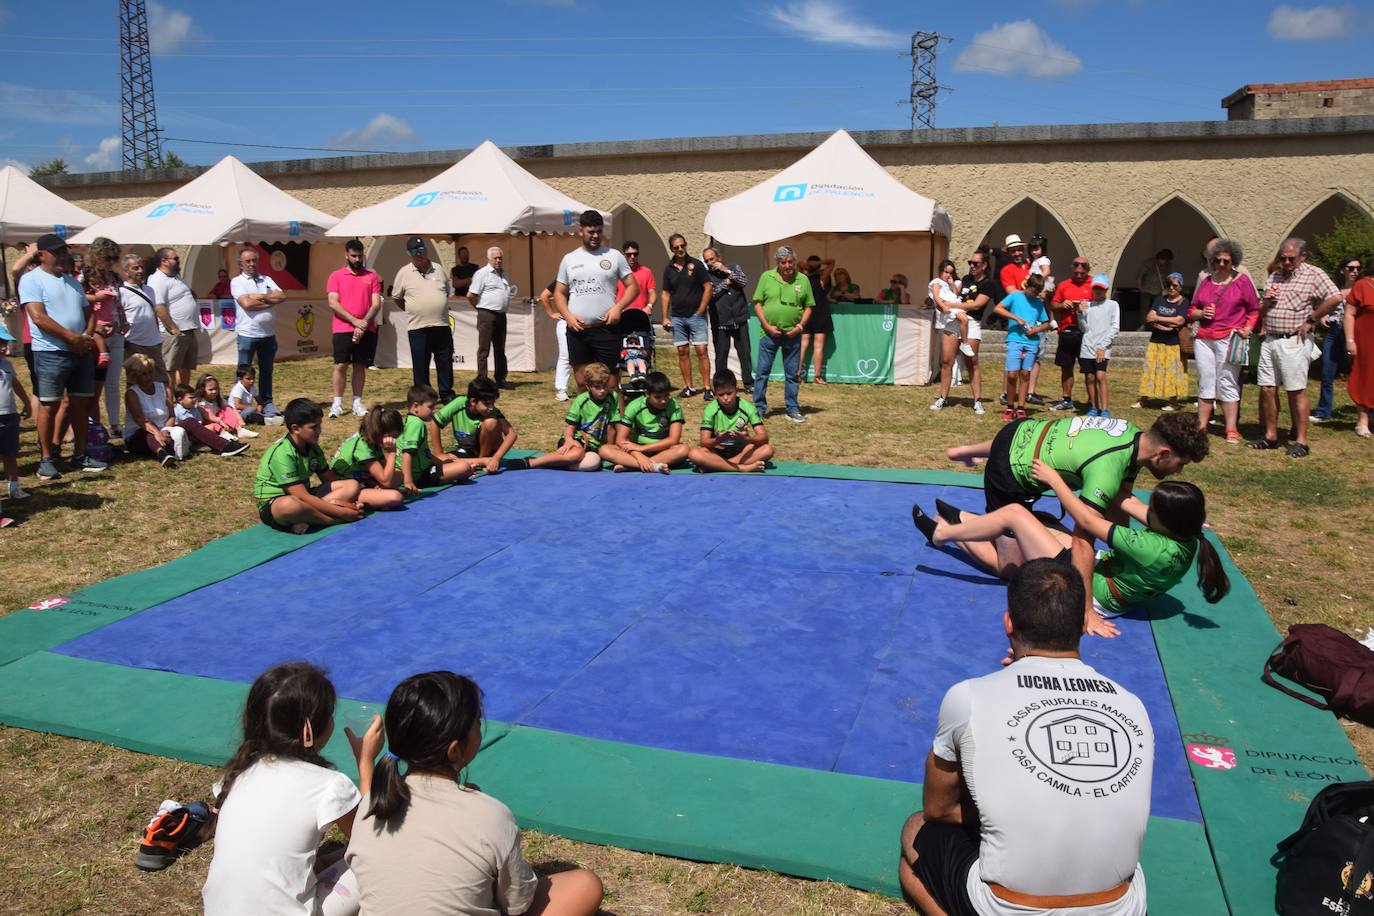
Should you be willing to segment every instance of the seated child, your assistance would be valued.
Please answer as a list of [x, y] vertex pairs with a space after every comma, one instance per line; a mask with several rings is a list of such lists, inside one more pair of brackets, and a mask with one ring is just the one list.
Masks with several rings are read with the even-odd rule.
[[175, 424], [186, 431], [191, 440], [208, 448], [222, 457], [230, 457], [240, 455], [249, 450], [249, 444], [210, 429], [204, 424], [208, 418], [196, 404], [196, 391], [188, 385], [181, 384], [174, 387], [174, 402], [173, 415]]
[[229, 395], [229, 404], [239, 415], [244, 423], [248, 423], [261, 425], [266, 422], [259, 406], [259, 392], [255, 383], [256, 373], [252, 366], [248, 366], [238, 373], [238, 378]]
[[689, 447], [681, 442], [684, 418], [679, 402], [671, 397], [672, 383], [665, 374], [655, 371], [646, 376], [646, 393], [630, 402], [616, 424], [622, 428], [614, 441], [604, 444], [600, 451], [601, 458], [612, 463], [614, 472], [633, 470], [667, 474], [672, 466], [682, 464], [688, 456]]
[[631, 378], [643, 376], [647, 373], [647, 359], [649, 354], [648, 347], [642, 334], [634, 333], [624, 337], [622, 343], [621, 359], [624, 370]]
[[376, 760], [380, 746], [362, 748], [373, 756], [360, 756], [359, 773], [364, 796], [345, 857], [361, 891], [361, 905], [370, 913], [522, 913], [528, 916], [592, 916], [604, 896], [600, 879], [587, 869], [563, 870], [543, 878], [536, 875], [522, 853], [519, 828], [508, 806], [463, 780], [463, 771], [479, 753], [482, 743], [482, 706], [480, 689], [471, 679], [445, 670], [412, 675], [396, 685], [387, 702], [384, 726], [390, 753]]
[[[322, 526], [355, 521], [362, 517], [362, 509], [358, 502], [360, 487], [356, 480], [339, 480], [331, 470], [319, 445], [323, 412], [310, 398], [297, 398], [290, 402], [282, 414], [286, 434], [264, 452], [255, 478], [253, 494], [257, 501], [260, 520], [272, 528], [301, 535], [314, 526]], [[311, 489], [311, 474], [318, 474], [321, 484]]]
[[615, 425], [620, 417], [617, 398], [611, 388], [612, 375], [604, 363], [591, 363], [584, 368], [583, 377], [587, 390], [573, 399], [564, 420], [565, 428], [556, 450], [530, 459], [516, 459], [507, 465], [512, 469], [541, 468], [587, 471], [600, 471], [601, 461], [599, 450], [614, 436]]
[[402, 486], [407, 494], [416, 495], [424, 488], [459, 482], [472, 476], [472, 467], [467, 462], [454, 459], [444, 460], [436, 459], [429, 449], [428, 425], [433, 419], [439, 394], [430, 385], [417, 385], [408, 390], [409, 411], [404, 418], [403, 432], [395, 445], [400, 454]]
[[198, 380], [196, 388], [197, 404], [208, 417], [206, 427], [212, 431], [230, 434], [239, 439], [248, 439], [255, 438], [260, 434], [247, 427], [239, 413], [223, 395], [218, 379], [213, 375], [205, 374]]
[[[500, 473], [500, 462], [517, 441], [518, 436], [511, 424], [496, 406], [500, 391], [496, 382], [487, 377], [476, 377], [469, 383], [466, 396], [457, 397], [435, 412], [427, 427], [436, 457], [442, 461], [468, 460], [474, 471], [481, 470], [489, 474]], [[443, 451], [442, 429], [445, 425], [452, 427], [455, 443], [452, 452]]]
[[[206, 916], [251, 913], [309, 913], [348, 916], [359, 912], [358, 887], [342, 856], [319, 853], [320, 841], [331, 826], [337, 826], [347, 838], [352, 832], [361, 793], [321, 753], [332, 736], [337, 691], [322, 670], [307, 662], [287, 662], [264, 671], [249, 688], [243, 715], [243, 740], [227, 764], [216, 790], [217, 821], [214, 827], [214, 853], [201, 894]], [[361, 770], [381, 752], [383, 737], [379, 717], [353, 747]]]
[[752, 403], [739, 398], [736, 377], [730, 369], [721, 369], [712, 376], [713, 401], [706, 406], [700, 425], [700, 444], [689, 451], [689, 459], [701, 471], [728, 471], [751, 472], [762, 471], [774, 454], [764, 423]]
[[403, 505], [404, 497], [397, 487], [400, 481], [397, 465], [397, 439], [403, 434], [404, 424], [401, 414], [393, 408], [377, 405], [370, 409], [360, 422], [359, 431], [342, 441], [331, 462], [331, 469], [339, 479], [356, 479], [362, 488], [358, 497], [359, 504], [366, 507], [385, 510], [398, 509]]

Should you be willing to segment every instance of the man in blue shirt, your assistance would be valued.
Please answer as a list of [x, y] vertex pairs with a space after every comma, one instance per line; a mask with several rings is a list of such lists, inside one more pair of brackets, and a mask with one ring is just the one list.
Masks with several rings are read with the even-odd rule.
[[40, 268], [27, 272], [20, 281], [18, 292], [30, 325], [34, 355], [35, 392], [39, 403], [37, 422], [41, 458], [36, 476], [47, 481], [61, 477], [54, 462], [57, 436], [65, 420], [71, 423], [76, 447], [71, 463], [73, 470], [96, 472], [105, 470], [108, 465], [85, 455], [90, 401], [95, 395], [93, 346], [95, 317], [80, 285], [69, 274], [74, 264], [65, 240], [54, 234], [45, 234], [37, 240]]

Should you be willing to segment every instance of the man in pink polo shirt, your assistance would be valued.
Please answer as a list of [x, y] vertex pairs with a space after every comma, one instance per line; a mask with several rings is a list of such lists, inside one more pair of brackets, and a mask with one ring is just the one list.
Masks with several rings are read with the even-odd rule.
[[356, 238], [345, 243], [345, 266], [332, 273], [328, 280], [327, 289], [329, 306], [334, 315], [332, 323], [333, 362], [332, 383], [333, 402], [329, 414], [330, 418], [343, 416], [343, 397], [346, 367], [352, 365], [352, 412], [359, 417], [367, 414], [362, 398], [367, 369], [375, 359], [378, 337], [376, 320], [382, 305], [381, 286], [377, 274], [366, 267], [363, 243]]
[[[639, 295], [626, 306], [621, 315], [620, 327], [625, 334], [637, 332], [647, 335], [652, 334], [652, 324], [649, 314], [650, 304], [654, 301], [655, 283], [654, 272], [640, 263], [640, 245], [634, 241], [626, 241], [622, 247], [622, 251], [639, 285]], [[617, 297], [624, 291], [623, 282], [617, 282]]]

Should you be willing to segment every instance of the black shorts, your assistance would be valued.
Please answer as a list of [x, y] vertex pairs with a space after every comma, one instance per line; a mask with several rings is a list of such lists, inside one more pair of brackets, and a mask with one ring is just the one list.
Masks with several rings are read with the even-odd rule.
[[418, 476], [415, 482], [421, 488], [426, 488], [438, 486], [443, 484], [442, 470], [440, 465], [436, 463], [430, 465], [422, 472]]
[[618, 368], [622, 337], [620, 325], [610, 326], [602, 325], [575, 332], [569, 328], [566, 334], [568, 346], [568, 358], [572, 366], [583, 366], [593, 363], [602, 363], [615, 374]]
[[0, 414], [0, 456], [17, 456], [19, 452], [20, 438], [20, 418], [18, 412], [9, 414]]
[[275, 530], [291, 533], [291, 529], [277, 522], [273, 516], [271, 507], [276, 498], [265, 501], [259, 508], [260, 521]]
[[1109, 360], [1104, 359], [1100, 361], [1093, 358], [1088, 358], [1080, 357], [1078, 360], [1080, 371], [1086, 375], [1094, 373], [1098, 371], [1106, 371], [1108, 366]]
[[1081, 331], [1075, 330], [1071, 331], [1059, 331], [1057, 335], [1057, 346], [1054, 361], [1056, 366], [1072, 369], [1079, 357], [1083, 336]]
[[1030, 509], [1039, 498], [1040, 493], [1027, 493], [1012, 473], [1009, 460], [1009, 452], [1016, 430], [1023, 421], [1007, 423], [997, 434], [992, 443], [991, 452], [984, 467], [984, 486], [986, 511], [990, 513], [1008, 504], [1020, 504]]
[[969, 871], [979, 859], [979, 837], [964, 827], [938, 822], [926, 822], [916, 834], [913, 845], [917, 857], [914, 872], [936, 901], [951, 916], [978, 916], [968, 895], [967, 883]]
[[355, 344], [352, 332], [337, 332], [332, 334], [333, 364], [356, 364], [372, 366], [374, 362], [378, 343], [378, 334], [374, 331], [365, 331], [360, 339]]

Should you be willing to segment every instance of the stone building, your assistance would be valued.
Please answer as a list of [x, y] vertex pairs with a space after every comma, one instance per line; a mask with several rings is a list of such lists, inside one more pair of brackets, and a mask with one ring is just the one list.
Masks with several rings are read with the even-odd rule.
[[1301, 118], [1374, 115], [1374, 78], [1269, 84], [1250, 84], [1242, 87], [1224, 98], [1221, 103], [1227, 111], [1229, 120], [1257, 120], [1277, 118]]

